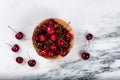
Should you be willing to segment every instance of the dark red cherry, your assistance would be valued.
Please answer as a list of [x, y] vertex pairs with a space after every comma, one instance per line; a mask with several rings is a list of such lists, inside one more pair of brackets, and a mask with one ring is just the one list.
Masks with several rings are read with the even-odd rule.
[[28, 64], [30, 67], [34, 67], [36, 64], [36, 60], [32, 59], [31, 58], [28, 62]]
[[68, 52], [67, 49], [64, 49], [60, 51], [60, 55], [64, 57], [65, 56], [66, 56]]
[[45, 35], [41, 34], [40, 36], [39, 34], [39, 40], [42, 42], [46, 40], [46, 39]]
[[16, 58], [16, 62], [20, 64], [23, 63], [23, 58], [19, 56], [19, 57]]
[[45, 57], [47, 55], [47, 51], [45, 50], [43, 50], [39, 52], [39, 55]]
[[35, 30], [37, 33], [42, 33], [42, 32], [40, 28], [40, 27], [37, 26]]
[[18, 39], [22, 39], [24, 35], [22, 32], [19, 32], [14, 36]]
[[60, 46], [64, 46], [65, 42], [62, 40], [57, 40], [57, 45]]
[[64, 48], [68, 49], [69, 45], [67, 42], [64, 46]]
[[56, 30], [59, 26], [59, 24], [55, 24], [54, 27]]
[[32, 40], [38, 41], [39, 39], [37, 35], [33, 35], [32, 38]]
[[44, 50], [48, 51], [49, 50], [49, 46], [48, 45], [44, 45]]
[[89, 32], [86, 36], [87, 41], [88, 40], [91, 40], [93, 37], [94, 36], [90, 33]]
[[51, 45], [50, 48], [51, 50], [56, 51], [57, 47], [56, 45]]
[[46, 30], [46, 29], [48, 25], [47, 24], [43, 24], [42, 27], [42, 29]]
[[52, 34], [50, 37], [51, 40], [54, 41], [55, 41], [57, 37], [56, 34]]
[[67, 40], [68, 39], [71, 39], [72, 37], [72, 36], [68, 31], [65, 36]]
[[48, 40], [48, 44], [52, 44], [54, 43], [50, 40]]
[[55, 30], [56, 34], [60, 34], [61, 30], [60, 27], [57, 27]]
[[53, 27], [52, 26], [48, 26], [46, 29], [47, 33], [49, 34], [53, 34], [55, 31]]
[[48, 25], [52, 26], [54, 24], [54, 20], [53, 19], [49, 19], [48, 21]]
[[49, 57], [53, 57], [54, 56], [54, 52], [53, 51], [49, 51], [48, 54]]
[[55, 55], [59, 55], [60, 53], [59, 49], [58, 51], [57, 49], [55, 52]]
[[65, 29], [63, 30], [64, 34], [65, 34], [69, 31]]
[[87, 60], [90, 58], [90, 54], [86, 52], [83, 52], [81, 55], [82, 59]]
[[20, 48], [18, 44], [16, 44], [10, 49], [14, 52], [17, 52], [19, 49]]
[[43, 43], [39, 42], [37, 43], [38, 47], [43, 47]]

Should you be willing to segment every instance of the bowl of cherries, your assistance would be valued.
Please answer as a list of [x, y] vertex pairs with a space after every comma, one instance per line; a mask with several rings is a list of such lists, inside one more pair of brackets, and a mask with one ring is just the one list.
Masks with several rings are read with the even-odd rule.
[[48, 18], [50, 19], [46, 19], [39, 23], [35, 28], [33, 32], [32, 39], [32, 41], [34, 48], [39, 56], [40, 56], [49, 60], [56, 60], [60, 59], [64, 57], [69, 53], [70, 53], [71, 48], [72, 49], [74, 42], [74, 36], [73, 31], [69, 24], [71, 24], [69, 23], [71, 22], [67, 23], [64, 21], [60, 19], [56, 18]]

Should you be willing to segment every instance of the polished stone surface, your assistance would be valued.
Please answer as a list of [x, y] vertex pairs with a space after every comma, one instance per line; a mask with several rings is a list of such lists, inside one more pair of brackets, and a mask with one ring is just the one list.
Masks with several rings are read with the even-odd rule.
[[[120, 75], [120, 4], [119, 6], [120, 1], [118, 0], [75, 0], [50, 0], [52, 1], [44, 0], [26, 0], [22, 1], [14, 0], [0, 0], [0, 48], [0, 79], [18, 79], [23, 80], [23, 79], [27, 80], [32, 79], [53, 80], [53, 79], [58, 80], [64, 79], [65, 80], [70, 80], [68, 79], [75, 80], [77, 79], [82, 80], [119, 80], [120, 78], [119, 73]], [[75, 40], [74, 46], [69, 55], [68, 55], [64, 58], [60, 60], [54, 61], [49, 61], [43, 58], [38, 56], [33, 48], [31, 40], [23, 40], [19, 41], [14, 38], [15, 33], [10, 30], [7, 26], [9, 26], [13, 27], [16, 31], [20, 31], [24, 32], [26, 38], [30, 38], [32, 35], [33, 30], [38, 23], [42, 20], [51, 17], [56, 17], [62, 19], [66, 21], [71, 21], [71, 25], [73, 30], [74, 30]], [[87, 50], [88, 45], [87, 47], [88, 42], [86, 41], [85, 36], [86, 30], [94, 35], [94, 37], [91, 41], [90, 48], [89, 46], [88, 52], [89, 52], [91, 56], [89, 60], [82, 60], [80, 54], [83, 50]], [[21, 49], [18, 53], [15, 53], [11, 52], [10, 47], [4, 44], [5, 42], [12, 44], [17, 43], [20, 45]], [[32, 59], [33, 58], [37, 60], [37, 66], [34, 68], [30, 68], [26, 63], [29, 58], [27, 54], [28, 50]], [[26, 62], [21, 65], [17, 64], [15, 61], [16, 56], [20, 56], [19, 55], [24, 57]]]

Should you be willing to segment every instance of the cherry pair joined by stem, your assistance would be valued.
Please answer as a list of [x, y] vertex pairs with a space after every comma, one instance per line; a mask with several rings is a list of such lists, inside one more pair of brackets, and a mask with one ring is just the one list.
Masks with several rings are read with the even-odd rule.
[[[87, 60], [90, 58], [90, 52], [89, 54], [86, 50], [84, 53], [83, 51], [81, 55], [82, 59]], [[86, 36], [86, 38], [88, 41], [89, 42], [87, 50], [88, 50], [90, 43], [90, 41], [93, 37], [94, 36], [90, 33], [89, 32]]]
[[[27, 53], [30, 59], [29, 59], [27, 63], [30, 67], [34, 67], [36, 64], [36, 60], [35, 59], [31, 59], [29, 55], [29, 53]], [[22, 64], [24, 60], [23, 57], [19, 56], [17, 58], [16, 56], [16, 61], [18, 64]]]

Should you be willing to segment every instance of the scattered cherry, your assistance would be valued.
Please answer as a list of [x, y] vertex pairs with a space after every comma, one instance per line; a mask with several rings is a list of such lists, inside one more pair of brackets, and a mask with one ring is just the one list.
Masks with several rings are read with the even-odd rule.
[[22, 32], [17, 32], [12, 28], [13, 27], [7, 26], [17, 34], [15, 35], [16, 39], [20, 40], [21, 39], [25, 36], [24, 35]]
[[28, 64], [30, 67], [34, 67], [36, 64], [36, 60], [32, 59], [31, 58], [28, 62]]
[[90, 58], [90, 54], [86, 52], [83, 52], [81, 55], [82, 59], [87, 60]]
[[54, 41], [55, 41], [57, 37], [56, 34], [52, 34], [50, 37], [51, 40]]
[[16, 62], [20, 64], [23, 63], [23, 58], [19, 56], [19, 57], [16, 58]]
[[43, 50], [39, 52], [39, 55], [45, 57], [47, 55], [47, 51], [45, 50]]
[[31, 59], [31, 58], [28, 52], [27, 51], [28, 57], [29, 55], [30, 60], [28, 60], [28, 64], [30, 67], [34, 67], [36, 64], [36, 60], [35, 59]]
[[88, 40], [91, 40], [93, 37], [94, 36], [90, 33], [89, 32], [86, 36], [87, 41]]
[[39, 34], [39, 40], [42, 42], [46, 40], [46, 39], [45, 35], [41, 34], [40, 36]]
[[22, 32], [19, 32], [14, 36], [18, 39], [22, 39], [24, 35]]
[[54, 52], [53, 51], [49, 51], [48, 54], [49, 57], [53, 57], [54, 56]]
[[18, 44], [16, 44], [10, 49], [14, 52], [17, 52], [19, 49], [20, 48]]

